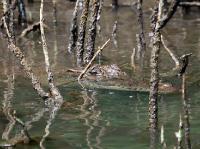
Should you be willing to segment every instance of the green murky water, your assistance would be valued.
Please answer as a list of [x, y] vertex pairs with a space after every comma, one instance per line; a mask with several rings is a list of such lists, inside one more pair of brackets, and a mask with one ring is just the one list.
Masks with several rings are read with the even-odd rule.
[[[148, 93], [115, 91], [111, 90], [82, 90], [80, 87], [67, 84], [65, 69], [75, 66], [74, 58], [66, 52], [66, 47], [68, 39], [69, 28], [74, 4], [67, 2], [58, 1], [58, 10], [57, 15], [58, 27], [53, 27], [52, 16], [53, 18], [51, 2], [45, 3], [45, 22], [49, 27], [46, 32], [51, 63], [55, 74], [55, 80], [65, 100], [73, 103], [70, 107], [65, 104], [56, 113], [50, 112], [43, 102], [32, 88], [30, 81], [26, 78], [18, 63], [8, 51], [6, 47], [6, 41], [2, 37], [0, 41], [0, 99], [1, 103], [0, 118], [0, 134], [4, 135], [10, 123], [2, 110], [5, 105], [16, 111], [16, 116], [23, 120], [28, 127], [30, 136], [36, 141], [28, 145], [18, 145], [15, 147], [20, 149], [25, 148], [31, 149], [40, 148], [40, 141], [48, 130], [49, 134], [43, 143], [43, 147], [47, 149], [86, 149], [90, 148], [107, 149], [147, 149], [151, 145], [148, 127]], [[190, 15], [182, 17], [179, 10], [163, 32], [171, 46], [178, 56], [189, 52], [193, 53], [187, 74], [187, 90], [190, 101], [189, 108], [190, 116], [192, 149], [200, 149], [200, 102], [199, 98], [200, 92], [200, 83], [199, 70], [200, 54], [199, 50], [200, 42], [200, 14], [195, 10]], [[113, 12], [109, 7], [105, 7], [101, 19], [101, 32], [98, 37], [96, 45], [101, 45], [111, 36], [113, 23], [118, 19], [118, 24], [117, 37], [118, 45], [117, 49], [112, 42], [104, 51], [100, 62], [110, 64], [115, 63], [128, 73], [138, 79], [141, 74], [133, 73], [130, 64], [130, 57], [132, 50], [136, 45], [135, 36], [138, 31], [137, 19], [135, 11], [128, 7], [122, 7], [117, 12]], [[159, 128], [164, 124], [165, 132], [165, 140], [167, 144], [167, 148], [173, 148], [177, 141], [174, 134], [178, 130], [179, 120], [179, 116], [182, 111], [181, 93], [173, 93], [175, 94], [159, 95]], [[44, 59], [40, 42], [39, 33], [29, 34], [28, 39], [24, 39], [18, 42], [25, 53], [36, 74], [39, 75], [41, 81], [44, 87], [46, 86], [46, 79], [44, 67]], [[170, 57], [164, 49], [161, 50], [161, 73], [169, 72], [175, 66]], [[38, 12], [40, 3], [37, 2], [27, 8], [29, 19], [36, 21], [40, 20]], [[150, 31], [149, 26], [149, 17], [151, 13], [150, 9], [151, 2], [145, 2], [145, 33], [148, 42], [149, 40], [148, 35]], [[147, 52], [145, 62], [144, 78], [148, 80], [149, 74], [149, 69], [148, 65], [150, 52], [151, 48], [147, 48]], [[180, 86], [180, 80], [174, 76], [162, 78]], [[21, 131], [22, 126], [16, 124], [10, 135], [11, 138]], [[154, 148], [161, 148], [159, 133]], [[44, 129], [47, 125], [49, 128]]]

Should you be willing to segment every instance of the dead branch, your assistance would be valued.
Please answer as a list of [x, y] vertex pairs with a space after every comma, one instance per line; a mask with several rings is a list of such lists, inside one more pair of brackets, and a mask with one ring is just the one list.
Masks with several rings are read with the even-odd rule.
[[90, 18], [90, 22], [88, 32], [88, 36], [86, 46], [87, 47], [86, 50], [87, 50], [86, 52], [85, 59], [84, 59], [87, 64], [90, 61], [94, 55], [95, 50], [95, 46], [96, 32], [97, 19], [98, 15], [99, 5], [99, 1], [101, 0], [93, 0], [92, 9], [91, 15]]
[[172, 17], [175, 12], [180, 1], [181, 0], [173, 0], [171, 3], [171, 4], [166, 13], [164, 13], [164, 7], [165, 5], [164, 0], [159, 0], [157, 9], [154, 9], [152, 22], [153, 30], [153, 34], [152, 39], [151, 39], [153, 44], [152, 48], [150, 65], [151, 69], [150, 89], [149, 102], [149, 117], [150, 129], [155, 129], [157, 128], [158, 120], [158, 102], [157, 104], [158, 97], [159, 77], [159, 55], [160, 51], [161, 35], [160, 31], [169, 21]]
[[78, 23], [77, 25], [78, 21], [77, 23], [78, 9], [80, 0], [77, 0], [75, 6], [74, 11], [72, 16], [72, 20], [70, 30], [70, 35], [69, 39], [68, 52], [71, 53], [74, 49], [76, 47], [76, 43], [78, 36]]
[[63, 98], [60, 93], [58, 89], [54, 84], [53, 73], [52, 73], [50, 64], [49, 60], [48, 51], [46, 39], [44, 32], [44, 28], [43, 25], [44, 27], [43, 19], [44, 21], [43, 14], [43, 4], [44, 6], [43, 1], [45, 0], [41, 0], [40, 13], [40, 27], [41, 35], [42, 43], [43, 51], [45, 59], [45, 66], [48, 79], [48, 82], [51, 95], [55, 98], [55, 101], [59, 101], [62, 102], [63, 100]]
[[191, 53], [187, 54], [185, 54], [180, 57], [181, 62], [182, 60], [181, 68], [178, 74], [178, 76], [182, 76], [185, 72], [189, 62], [189, 57], [193, 54]]
[[190, 132], [190, 122], [189, 118], [190, 120], [189, 113], [189, 100], [187, 96], [186, 85], [186, 77], [185, 72], [189, 62], [189, 58], [192, 54], [190, 52], [189, 54], [185, 54], [179, 58], [182, 60], [182, 68], [180, 72], [179, 71], [179, 76], [181, 76], [182, 82], [182, 101], [184, 117], [184, 131], [185, 145], [187, 149], [191, 149], [191, 145]]
[[[4, 17], [8, 15], [10, 12], [10, 11], [14, 11], [16, 8], [17, 4], [17, 0], [15, 0], [11, 3], [10, 7], [7, 7], [9, 8], [5, 10], [4, 8], [4, 12], [0, 22], [0, 27], [3, 27], [4, 23]], [[4, 3], [4, 1], [2, 2]], [[4, 4], [4, 5], [5, 5], [6, 4]]]
[[[191, 137], [189, 137], [190, 131], [189, 117], [188, 104], [188, 100], [186, 96], [186, 83], [185, 72], [184, 72], [181, 77], [182, 81], [182, 89], [181, 87], [182, 95], [182, 102], [183, 106], [184, 118], [184, 120], [183, 126], [184, 130], [185, 144], [187, 147], [185, 148], [190, 149], [191, 149], [191, 145], [190, 138], [188, 141], [187, 139]], [[190, 146], [189, 148], [188, 145]]]
[[[9, 40], [12, 42], [8, 43], [10, 44], [10, 48], [11, 52], [13, 52], [15, 56], [20, 62], [20, 64], [25, 72], [29, 79], [31, 79], [33, 87], [37, 92], [39, 96], [43, 98], [44, 99], [46, 99], [50, 97], [49, 93], [46, 93], [41, 86], [41, 85], [38, 78], [37, 77], [33, 72], [31, 67], [28, 63], [26, 59], [24, 54], [22, 52], [20, 48], [15, 45], [13, 40]], [[4, 26], [5, 26], [8, 38], [9, 39], [11, 38], [11, 35], [8, 29], [8, 27], [4, 16]]]
[[193, 7], [191, 6], [200, 7], [200, 2], [196, 1], [197, 2], [194, 1], [192, 2], [180, 2], [179, 6], [190, 6]]
[[164, 38], [163, 40], [163, 35], [161, 35], [161, 41], [163, 46], [169, 54], [174, 62], [175, 62], [175, 67], [178, 68], [179, 68], [180, 64], [178, 59], [174, 53], [169, 49], [165, 43]]
[[146, 48], [146, 44], [144, 32], [144, 24], [143, 11], [142, 7], [143, 3], [143, 0], [138, 0], [137, 5], [137, 15], [138, 23], [140, 28], [139, 35], [139, 39], [140, 39], [138, 43], [138, 44], [140, 43], [141, 50], [138, 51], [141, 51], [143, 53], [145, 52]]
[[100, 37], [101, 33], [100, 35], [101, 30], [100, 19], [102, 11], [104, 4], [104, 0], [100, 0], [99, 4], [100, 2], [99, 7], [97, 18], [97, 32]]
[[[12, 37], [8, 39], [8, 43], [11, 42], [13, 41], [15, 43], [15, 39], [14, 28], [14, 11], [13, 9], [15, 8], [11, 9], [10, 8], [11, 4], [12, 6], [11, 1], [3, 0], [2, 1], [3, 5], [3, 9], [4, 13], [8, 12], [4, 17], [3, 15], [3, 20], [4, 18], [7, 24], [7, 27], [10, 33], [10, 37]], [[8, 44], [8, 48], [9, 48], [9, 44]], [[12, 41], [10, 41], [11, 39]]]
[[135, 61], [134, 63], [138, 62], [140, 67], [137, 67], [141, 69], [143, 67], [144, 63], [144, 56], [146, 49], [146, 44], [144, 30], [144, 24], [143, 11], [142, 7], [143, 1], [141, 0], [137, 0], [136, 4], [137, 8], [137, 20], [139, 27], [139, 31], [136, 35], [136, 40], [137, 48], [134, 48], [135, 52], [135, 56], [134, 61]]
[[117, 36], [118, 25], [118, 21], [116, 20], [114, 23], [112, 31], [112, 39], [113, 43], [116, 48], [118, 47]]
[[20, 35], [20, 38], [27, 36], [30, 32], [35, 31], [39, 29], [40, 29], [40, 22], [37, 22], [33, 24], [24, 29]]
[[135, 59], [136, 52], [134, 51], [136, 51], [134, 47], [131, 55], [131, 65], [135, 71], [136, 68]]
[[73, 69], [68, 69], [67, 72], [79, 73], [83, 72], [81, 70]]
[[85, 0], [84, 3], [84, 4], [82, 12], [80, 21], [79, 30], [77, 42], [77, 64], [78, 66], [82, 66], [83, 64], [83, 57], [84, 49], [85, 37], [86, 27], [88, 15], [89, 7], [90, 0]]
[[[161, 14], [161, 16], [159, 20], [158, 27], [160, 29], [162, 29], [168, 22], [172, 17], [176, 11], [179, 4], [181, 0], [173, 0], [171, 3], [171, 4], [166, 14]], [[160, 13], [162, 13], [162, 5], [161, 8]], [[160, 1], [160, 3], [160, 4], [163, 3], [161, 1], [163, 1], [163, 0]]]

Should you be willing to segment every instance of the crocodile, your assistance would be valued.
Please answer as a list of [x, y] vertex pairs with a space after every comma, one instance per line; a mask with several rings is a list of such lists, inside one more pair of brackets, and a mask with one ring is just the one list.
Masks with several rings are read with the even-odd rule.
[[[84, 87], [92, 89], [97, 89], [95, 88], [102, 89], [114, 90], [125, 91], [130, 91], [145, 92], [149, 92], [150, 88], [149, 85], [149, 81], [139, 81], [132, 79], [131, 78], [128, 74], [120, 69], [118, 65], [114, 64], [108, 65], [104, 65], [94, 64], [87, 72], [81, 80], [80, 82]], [[170, 93], [178, 91], [179, 89], [171, 84], [172, 83], [165, 82], [161, 82], [160, 80], [159, 87], [159, 92], [162, 93]], [[81, 72], [80, 70], [76, 70], [76, 72]]]

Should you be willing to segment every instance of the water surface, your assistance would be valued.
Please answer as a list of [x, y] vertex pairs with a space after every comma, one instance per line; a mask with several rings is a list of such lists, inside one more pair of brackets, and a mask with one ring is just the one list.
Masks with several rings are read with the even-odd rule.
[[[65, 100], [73, 103], [72, 106], [63, 105], [57, 112], [53, 120], [49, 121], [53, 114], [49, 110], [33, 89], [30, 81], [21, 69], [18, 62], [7, 49], [7, 43], [5, 39], [1, 38], [0, 43], [0, 92], [1, 110], [6, 105], [12, 109], [16, 110], [16, 116], [25, 122], [30, 127], [29, 134], [36, 142], [29, 145], [18, 145], [15, 147], [20, 149], [25, 148], [31, 149], [40, 148], [39, 142], [44, 134], [47, 123], [51, 123], [49, 129], [50, 133], [42, 145], [48, 149], [52, 149], [57, 148], [62, 149], [86, 149], [90, 148], [107, 149], [148, 149], [150, 146], [150, 142], [148, 126], [148, 93], [107, 90], [84, 90], [79, 86], [71, 84], [67, 84], [66, 69], [77, 66], [74, 57], [68, 53], [66, 49], [68, 42], [70, 23], [74, 5], [75, 4], [58, 0], [57, 11], [57, 19], [58, 23], [57, 28], [53, 26], [52, 2], [45, 2], [45, 22], [49, 27], [46, 32], [50, 58], [53, 70], [55, 74], [55, 80]], [[200, 108], [199, 93], [200, 85], [199, 69], [200, 55], [199, 51], [200, 41], [200, 16], [196, 9], [190, 15], [182, 16], [179, 10], [163, 31], [163, 33], [170, 44], [169, 46], [173, 49], [178, 56], [191, 52], [193, 53], [187, 72], [187, 90], [190, 101], [189, 111], [190, 113], [191, 131], [192, 149], [200, 149], [200, 114], [199, 116]], [[125, 71], [135, 79], [141, 79], [141, 74], [132, 70], [130, 63], [130, 56], [134, 47], [136, 46], [135, 35], [138, 31], [137, 16], [134, 8], [123, 6], [116, 12], [112, 11], [109, 6], [104, 8], [101, 18], [101, 32], [97, 38], [96, 47], [102, 45], [111, 35], [114, 22], [118, 20], [117, 40], [118, 44], [116, 48], [112, 42], [104, 50], [103, 55], [99, 62], [106, 64], [117, 64]], [[182, 102], [180, 93], [173, 93], [175, 94], [159, 95], [159, 128], [164, 124], [165, 132], [165, 139], [168, 148], [172, 148], [177, 143], [174, 133], [178, 130], [179, 120], [179, 116], [182, 111]], [[44, 68], [44, 57], [42, 52], [41, 41], [39, 37], [39, 33], [32, 33], [25, 39], [18, 41], [18, 45], [21, 47], [33, 68], [35, 73], [38, 75], [44, 87], [47, 88], [46, 74]], [[161, 73], [165, 73], [170, 71], [174, 68], [174, 63], [166, 51], [162, 47], [161, 52], [161, 64], [160, 62]], [[150, 9], [152, 2], [145, 2], [144, 18], [146, 39], [149, 45], [149, 35], [150, 29], [149, 25]], [[39, 14], [38, 12], [40, 3], [37, 2], [31, 5], [27, 5], [28, 18], [38, 22]], [[149, 60], [151, 48], [147, 47], [144, 69], [142, 76], [145, 80], [149, 80]], [[0, 109], [0, 133], [3, 134], [9, 121]], [[181, 86], [181, 81], [174, 75], [161, 79]], [[17, 123], [11, 133], [11, 137], [20, 132], [21, 128]], [[158, 140], [155, 144], [156, 148], [161, 148], [158, 134]]]

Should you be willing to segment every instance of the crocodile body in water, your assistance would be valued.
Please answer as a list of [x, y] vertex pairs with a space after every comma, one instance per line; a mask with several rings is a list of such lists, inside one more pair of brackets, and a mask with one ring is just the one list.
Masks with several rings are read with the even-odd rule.
[[[95, 64], [88, 70], [81, 82], [82, 85], [87, 88], [91, 88], [96, 89], [94, 88], [103, 89], [117, 90], [126, 91], [132, 91], [145, 92], [149, 92], [149, 81], [137, 81], [133, 79], [129, 76], [123, 71], [115, 64], [109, 65], [101, 65]], [[160, 83], [159, 86], [159, 92], [162, 93], [170, 93], [178, 91], [178, 88], [174, 87], [172, 84], [168, 83]], [[80, 70], [75, 70], [78, 72], [80, 72]]]

